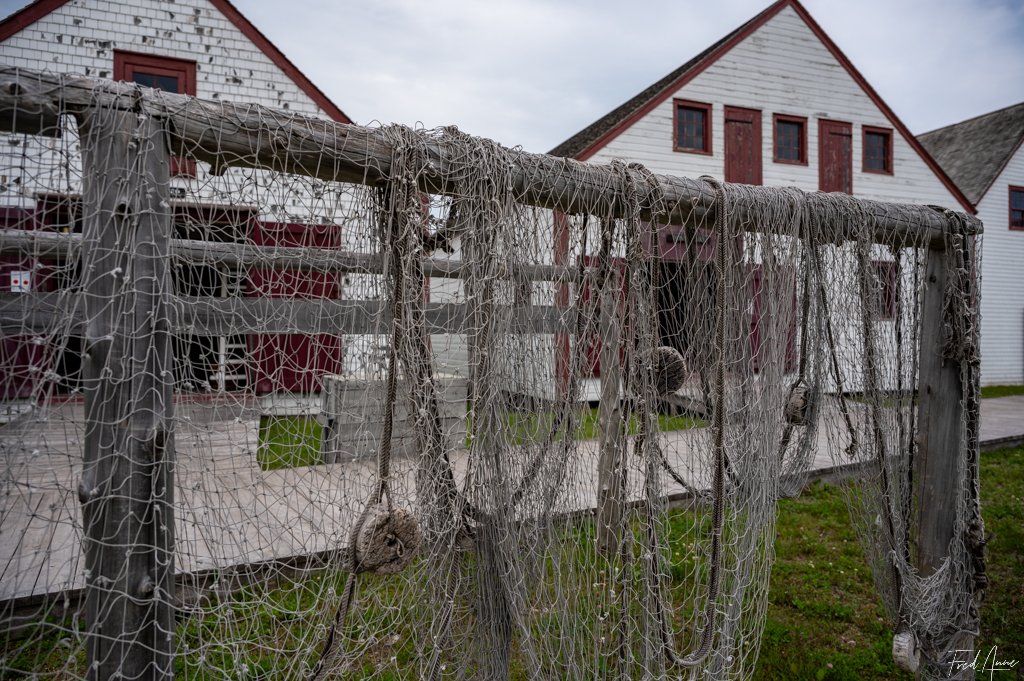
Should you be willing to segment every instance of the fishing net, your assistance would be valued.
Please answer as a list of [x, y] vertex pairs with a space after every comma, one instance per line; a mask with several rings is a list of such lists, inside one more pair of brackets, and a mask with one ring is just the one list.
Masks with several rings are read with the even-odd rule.
[[[506, 148], [455, 129], [357, 128], [258, 107], [205, 102], [128, 85], [6, 70], [2, 74], [3, 169], [1, 424], [0, 676], [20, 670], [41, 678], [176, 677], [191, 679], [466, 678], [750, 678], [765, 620], [778, 498], [798, 493], [813, 471], [842, 469], [851, 513], [900, 642], [911, 642], [930, 670], [977, 631], [977, 602], [985, 582], [977, 488], [978, 225], [959, 213], [799, 191], [654, 176], [638, 164], [589, 165]], [[917, 538], [929, 495], [915, 475], [939, 419], [932, 375], [954, 438], [945, 540], [937, 554]]]

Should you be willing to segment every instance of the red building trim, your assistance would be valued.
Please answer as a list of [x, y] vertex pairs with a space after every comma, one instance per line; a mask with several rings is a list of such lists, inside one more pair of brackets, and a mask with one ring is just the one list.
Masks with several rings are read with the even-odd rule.
[[[115, 80], [132, 82], [137, 72], [158, 76], [171, 76], [178, 79], [178, 94], [196, 95], [196, 74], [197, 70], [195, 61], [180, 58], [118, 50], [114, 50], [114, 59], [113, 76]], [[196, 164], [195, 160], [176, 155], [171, 157], [170, 176], [196, 177]]]
[[0, 24], [0, 41], [4, 41], [18, 32], [28, 27], [37, 21], [65, 4], [69, 0], [37, 0], [6, 17]]
[[779, 0], [791, 6], [862, 89], [909, 145], [919, 156], [939, 179], [944, 186], [957, 200], [968, 214], [976, 214], [976, 209], [940, 166], [871, 86], [834, 42], [830, 38], [797, 0]]
[[[889, 175], [894, 175], [893, 154], [893, 150], [894, 142], [892, 129], [874, 126], [862, 125], [862, 171], [866, 173]], [[872, 169], [867, 168], [867, 140], [868, 134], [874, 134], [883, 135], [887, 137], [886, 150], [886, 157], [884, 160], [884, 170]]]
[[[556, 334], [555, 341], [555, 360], [556, 386], [559, 395], [564, 395], [568, 389], [570, 369], [570, 338], [568, 334]], [[568, 262], [570, 229], [569, 220], [565, 213], [556, 209], [553, 213], [554, 221], [554, 245], [553, 260], [555, 265], [564, 265]], [[558, 309], [567, 309], [570, 304], [570, 293], [569, 286], [563, 279], [557, 283], [555, 304]]]
[[338, 107], [281, 52], [274, 44], [247, 19], [227, 0], [210, 0], [211, 4], [219, 10], [269, 58], [308, 96], [332, 119], [341, 123], [351, 124], [353, 121]]
[[[705, 155], [713, 155], [712, 136], [712, 126], [713, 108], [711, 103], [701, 102], [677, 98], [673, 100], [673, 151]], [[678, 116], [680, 109], [702, 110], [705, 117], [703, 136], [703, 149], [680, 146], [678, 138], [679, 124]]]
[[1013, 193], [1018, 192], [1024, 194], [1024, 186], [1020, 186], [1010, 185], [1007, 196], [1008, 198], [1008, 226], [1011, 231], [1024, 231], [1024, 223], [1019, 226], [1014, 226], [1012, 218], [1013, 209], [1012, 202]]
[[[807, 136], [808, 118], [806, 117], [784, 114], [775, 113], [773, 116], [772, 126], [773, 146], [773, 162], [777, 163], [808, 166], [807, 141]], [[779, 121], [797, 123], [801, 125], [800, 143], [799, 156], [799, 160], [780, 159], [778, 156], [778, 146], [777, 125]]]
[[612, 140], [675, 93], [683, 86], [697, 76], [781, 11], [786, 5], [796, 0], [780, 0], [762, 12], [760, 17], [753, 21], [743, 30], [738, 32], [706, 55], [701, 63], [683, 73], [642, 106], [614, 126], [595, 140], [576, 156], [577, 160], [584, 161], [605, 146]]
[[[219, 11], [250, 40], [332, 119], [341, 123], [350, 124], [354, 122], [296, 67], [288, 58], [227, 0], [210, 0], [214, 7]], [[0, 21], [0, 42], [5, 40], [66, 4], [70, 0], [37, 0]]]
[[881, 287], [877, 292], [879, 298], [874, 303], [871, 311], [872, 319], [876, 321], [891, 321], [896, 319], [896, 279], [898, 275], [897, 262], [891, 261], [874, 260], [872, 264], [875, 275], [878, 279]]
[[679, 76], [643, 105], [599, 137], [575, 157], [579, 161], [586, 160], [676, 92], [787, 7], [791, 7], [800, 17], [882, 113], [960, 204], [967, 213], [976, 214], [976, 209], [961, 191], [857, 70], [850, 61], [797, 0], [779, 0], [764, 11], [744, 28], [710, 52], [700, 63]]
[[114, 50], [114, 62], [113, 73], [115, 79], [129, 81], [136, 70], [159, 75], [168, 75], [181, 76], [181, 85], [178, 92], [182, 94], [196, 95], [196, 61], [166, 56], [133, 52], [121, 50]]

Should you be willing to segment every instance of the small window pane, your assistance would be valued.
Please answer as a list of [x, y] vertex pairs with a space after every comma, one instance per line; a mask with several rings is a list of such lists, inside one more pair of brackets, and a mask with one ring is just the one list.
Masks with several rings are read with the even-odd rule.
[[163, 75], [158, 75], [135, 71], [132, 75], [133, 82], [143, 86], [162, 90], [168, 92], [179, 93], [179, 79], [177, 76]]
[[1016, 210], [1024, 210], [1024, 190], [1011, 190], [1011, 207]]
[[705, 140], [706, 112], [702, 109], [680, 106], [677, 112], [677, 145], [682, 148], [702, 151], [706, 151]]
[[1010, 226], [1016, 228], [1024, 228], [1024, 190], [1014, 190], [1010, 190]]
[[776, 156], [778, 160], [799, 162], [803, 160], [802, 146], [803, 130], [803, 124], [799, 122], [779, 120], [776, 124]]
[[865, 132], [865, 161], [864, 166], [866, 170], [885, 172], [889, 172], [889, 150], [890, 136], [884, 133], [870, 132]]

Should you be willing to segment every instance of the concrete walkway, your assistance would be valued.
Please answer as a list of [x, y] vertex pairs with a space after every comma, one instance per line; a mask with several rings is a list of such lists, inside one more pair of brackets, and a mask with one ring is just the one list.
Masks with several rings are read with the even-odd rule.
[[981, 400], [981, 416], [980, 443], [982, 451], [989, 451], [996, 449], [1024, 444], [1024, 395], [987, 399]]
[[[177, 424], [176, 509], [178, 572], [199, 573], [316, 554], [342, 547], [375, 478], [373, 458], [353, 458], [334, 464], [265, 471], [257, 464], [258, 421], [240, 418], [227, 421], [201, 422], [184, 419]], [[0, 602], [41, 596], [81, 588], [81, 515], [77, 495], [83, 428], [81, 405], [51, 408], [45, 413], [0, 428]], [[552, 512], [579, 513], [596, 505], [598, 441], [576, 442], [567, 460], [553, 455], [538, 479], [560, 490]], [[661, 441], [667, 460], [692, 489], [705, 490], [710, 486], [710, 430], [696, 428], [664, 433]], [[988, 449], [1024, 442], [1024, 396], [982, 400], [981, 447]], [[843, 451], [847, 432], [834, 403], [825, 407], [811, 453], [810, 478], [841, 474], [846, 462], [840, 457], [837, 465], [829, 451]], [[777, 473], [777, 442], [750, 442], [735, 435], [730, 445], [737, 477], [749, 479]], [[402, 456], [393, 463], [392, 491], [399, 503], [414, 503], [418, 460]], [[471, 495], [481, 495], [480, 473], [472, 474], [465, 450], [452, 453], [453, 474]], [[507, 453], [508, 475], [515, 480], [533, 457], [532, 449], [517, 447]], [[645, 473], [641, 462], [629, 456], [629, 499], [641, 499]], [[688, 490], [661, 474], [660, 491], [671, 498], [685, 496]], [[864, 428], [865, 406], [850, 402], [855, 427]], [[522, 514], [540, 502], [527, 497]]]

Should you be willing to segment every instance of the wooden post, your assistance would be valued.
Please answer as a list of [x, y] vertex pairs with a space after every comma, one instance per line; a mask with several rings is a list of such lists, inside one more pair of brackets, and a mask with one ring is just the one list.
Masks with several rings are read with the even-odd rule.
[[157, 121], [131, 112], [97, 109], [81, 121], [83, 164], [83, 305], [86, 318], [84, 372], [86, 427], [79, 497], [83, 507], [85, 569], [85, 610], [88, 666], [87, 679], [100, 681], [111, 678], [172, 679], [174, 650], [173, 379], [170, 298], [172, 294], [169, 252], [171, 217], [169, 202], [169, 157], [165, 135]]
[[[599, 424], [601, 434], [598, 470], [597, 511], [597, 539], [599, 547], [609, 558], [617, 553], [625, 501], [625, 462], [622, 452], [624, 434], [620, 428], [620, 377], [619, 356], [620, 332], [617, 316], [620, 290], [620, 280], [617, 269], [613, 267], [600, 298], [600, 335], [601, 339], [600, 362], [600, 380], [601, 390], [599, 410]], [[587, 339], [578, 338], [576, 343], [586, 343]]]
[[[958, 465], [961, 455], [963, 409], [960, 361], [944, 357], [943, 338], [943, 299], [948, 275], [945, 254], [942, 250], [932, 249], [928, 252], [923, 296], [918, 401], [919, 424], [917, 438], [918, 447], [913, 468], [917, 500], [917, 522], [916, 563], [922, 577], [933, 574], [947, 556], [956, 518], [958, 487]], [[918, 678], [970, 678], [949, 675], [950, 668], [948, 664], [931, 667], [922, 659], [922, 667], [918, 672]], [[966, 635], [956, 647], [962, 650], [973, 649], [973, 637]], [[940, 660], [953, 651], [934, 651], [930, 654]]]

